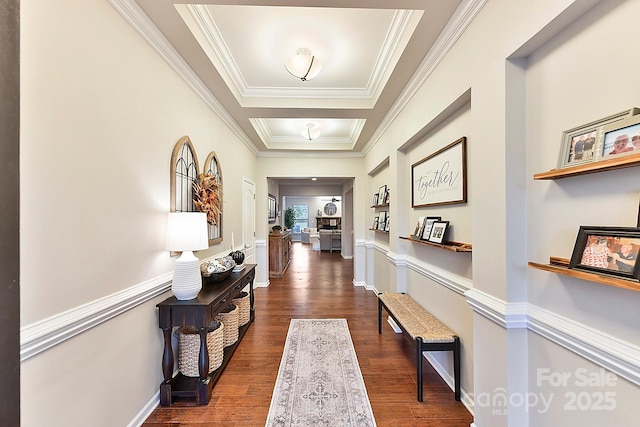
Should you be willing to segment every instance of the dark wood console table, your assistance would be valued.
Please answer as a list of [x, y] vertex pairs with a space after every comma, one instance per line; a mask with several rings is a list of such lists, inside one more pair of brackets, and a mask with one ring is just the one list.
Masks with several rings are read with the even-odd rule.
[[[159, 314], [159, 327], [163, 330], [164, 340], [164, 349], [162, 359], [162, 367], [164, 380], [160, 385], [160, 404], [164, 406], [170, 405], [175, 398], [185, 398], [194, 399], [198, 405], [205, 405], [210, 401], [211, 391], [251, 323], [255, 320], [253, 282], [255, 275], [255, 264], [248, 264], [244, 269], [219, 282], [208, 282], [204, 279], [202, 289], [196, 298], [189, 300], [178, 300], [173, 296], [158, 304]], [[239, 327], [238, 341], [224, 349], [224, 356], [222, 364], [219, 368], [207, 375], [209, 368], [209, 356], [206, 343], [207, 337], [207, 328], [216, 315], [231, 303], [232, 299], [238, 296], [247, 285], [249, 286], [250, 302], [250, 320], [246, 325]], [[174, 354], [172, 344], [173, 327], [194, 326], [200, 330], [199, 377], [188, 377], [178, 373], [173, 377], [174, 361]]]

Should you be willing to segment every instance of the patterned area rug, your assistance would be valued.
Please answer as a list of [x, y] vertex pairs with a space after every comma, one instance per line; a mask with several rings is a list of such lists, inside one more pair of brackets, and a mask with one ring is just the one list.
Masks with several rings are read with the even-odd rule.
[[347, 324], [346, 319], [292, 319], [290, 325], [266, 423], [267, 427], [285, 426], [372, 427], [376, 425]]

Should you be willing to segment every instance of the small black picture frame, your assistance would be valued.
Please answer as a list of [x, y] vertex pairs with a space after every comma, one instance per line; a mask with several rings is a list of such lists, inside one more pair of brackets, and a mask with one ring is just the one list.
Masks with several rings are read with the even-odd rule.
[[446, 233], [449, 225], [449, 221], [434, 221], [428, 239], [429, 242], [441, 244], [445, 241]]
[[614, 227], [592, 226], [580, 226], [569, 265], [569, 269], [583, 270], [601, 274], [619, 277], [635, 281], [640, 281], [640, 264], [637, 260], [640, 249], [640, 227]]

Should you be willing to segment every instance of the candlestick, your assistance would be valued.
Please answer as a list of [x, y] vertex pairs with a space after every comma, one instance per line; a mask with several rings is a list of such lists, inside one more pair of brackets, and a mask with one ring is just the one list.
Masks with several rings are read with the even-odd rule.
[[234, 240], [234, 235], [232, 231], [231, 238], [231, 250], [233, 251], [235, 247]]

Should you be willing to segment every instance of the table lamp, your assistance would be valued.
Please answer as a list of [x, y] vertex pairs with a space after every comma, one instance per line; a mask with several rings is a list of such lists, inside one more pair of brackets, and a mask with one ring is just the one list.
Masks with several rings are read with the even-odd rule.
[[174, 273], [172, 283], [172, 292], [178, 300], [187, 300], [195, 298], [198, 294], [202, 287], [202, 279], [199, 264], [199, 259], [193, 254], [194, 250], [208, 249], [208, 239], [206, 214], [202, 212], [170, 212], [168, 216], [166, 240], [166, 250], [178, 252], [182, 252], [181, 256], [175, 261]]

